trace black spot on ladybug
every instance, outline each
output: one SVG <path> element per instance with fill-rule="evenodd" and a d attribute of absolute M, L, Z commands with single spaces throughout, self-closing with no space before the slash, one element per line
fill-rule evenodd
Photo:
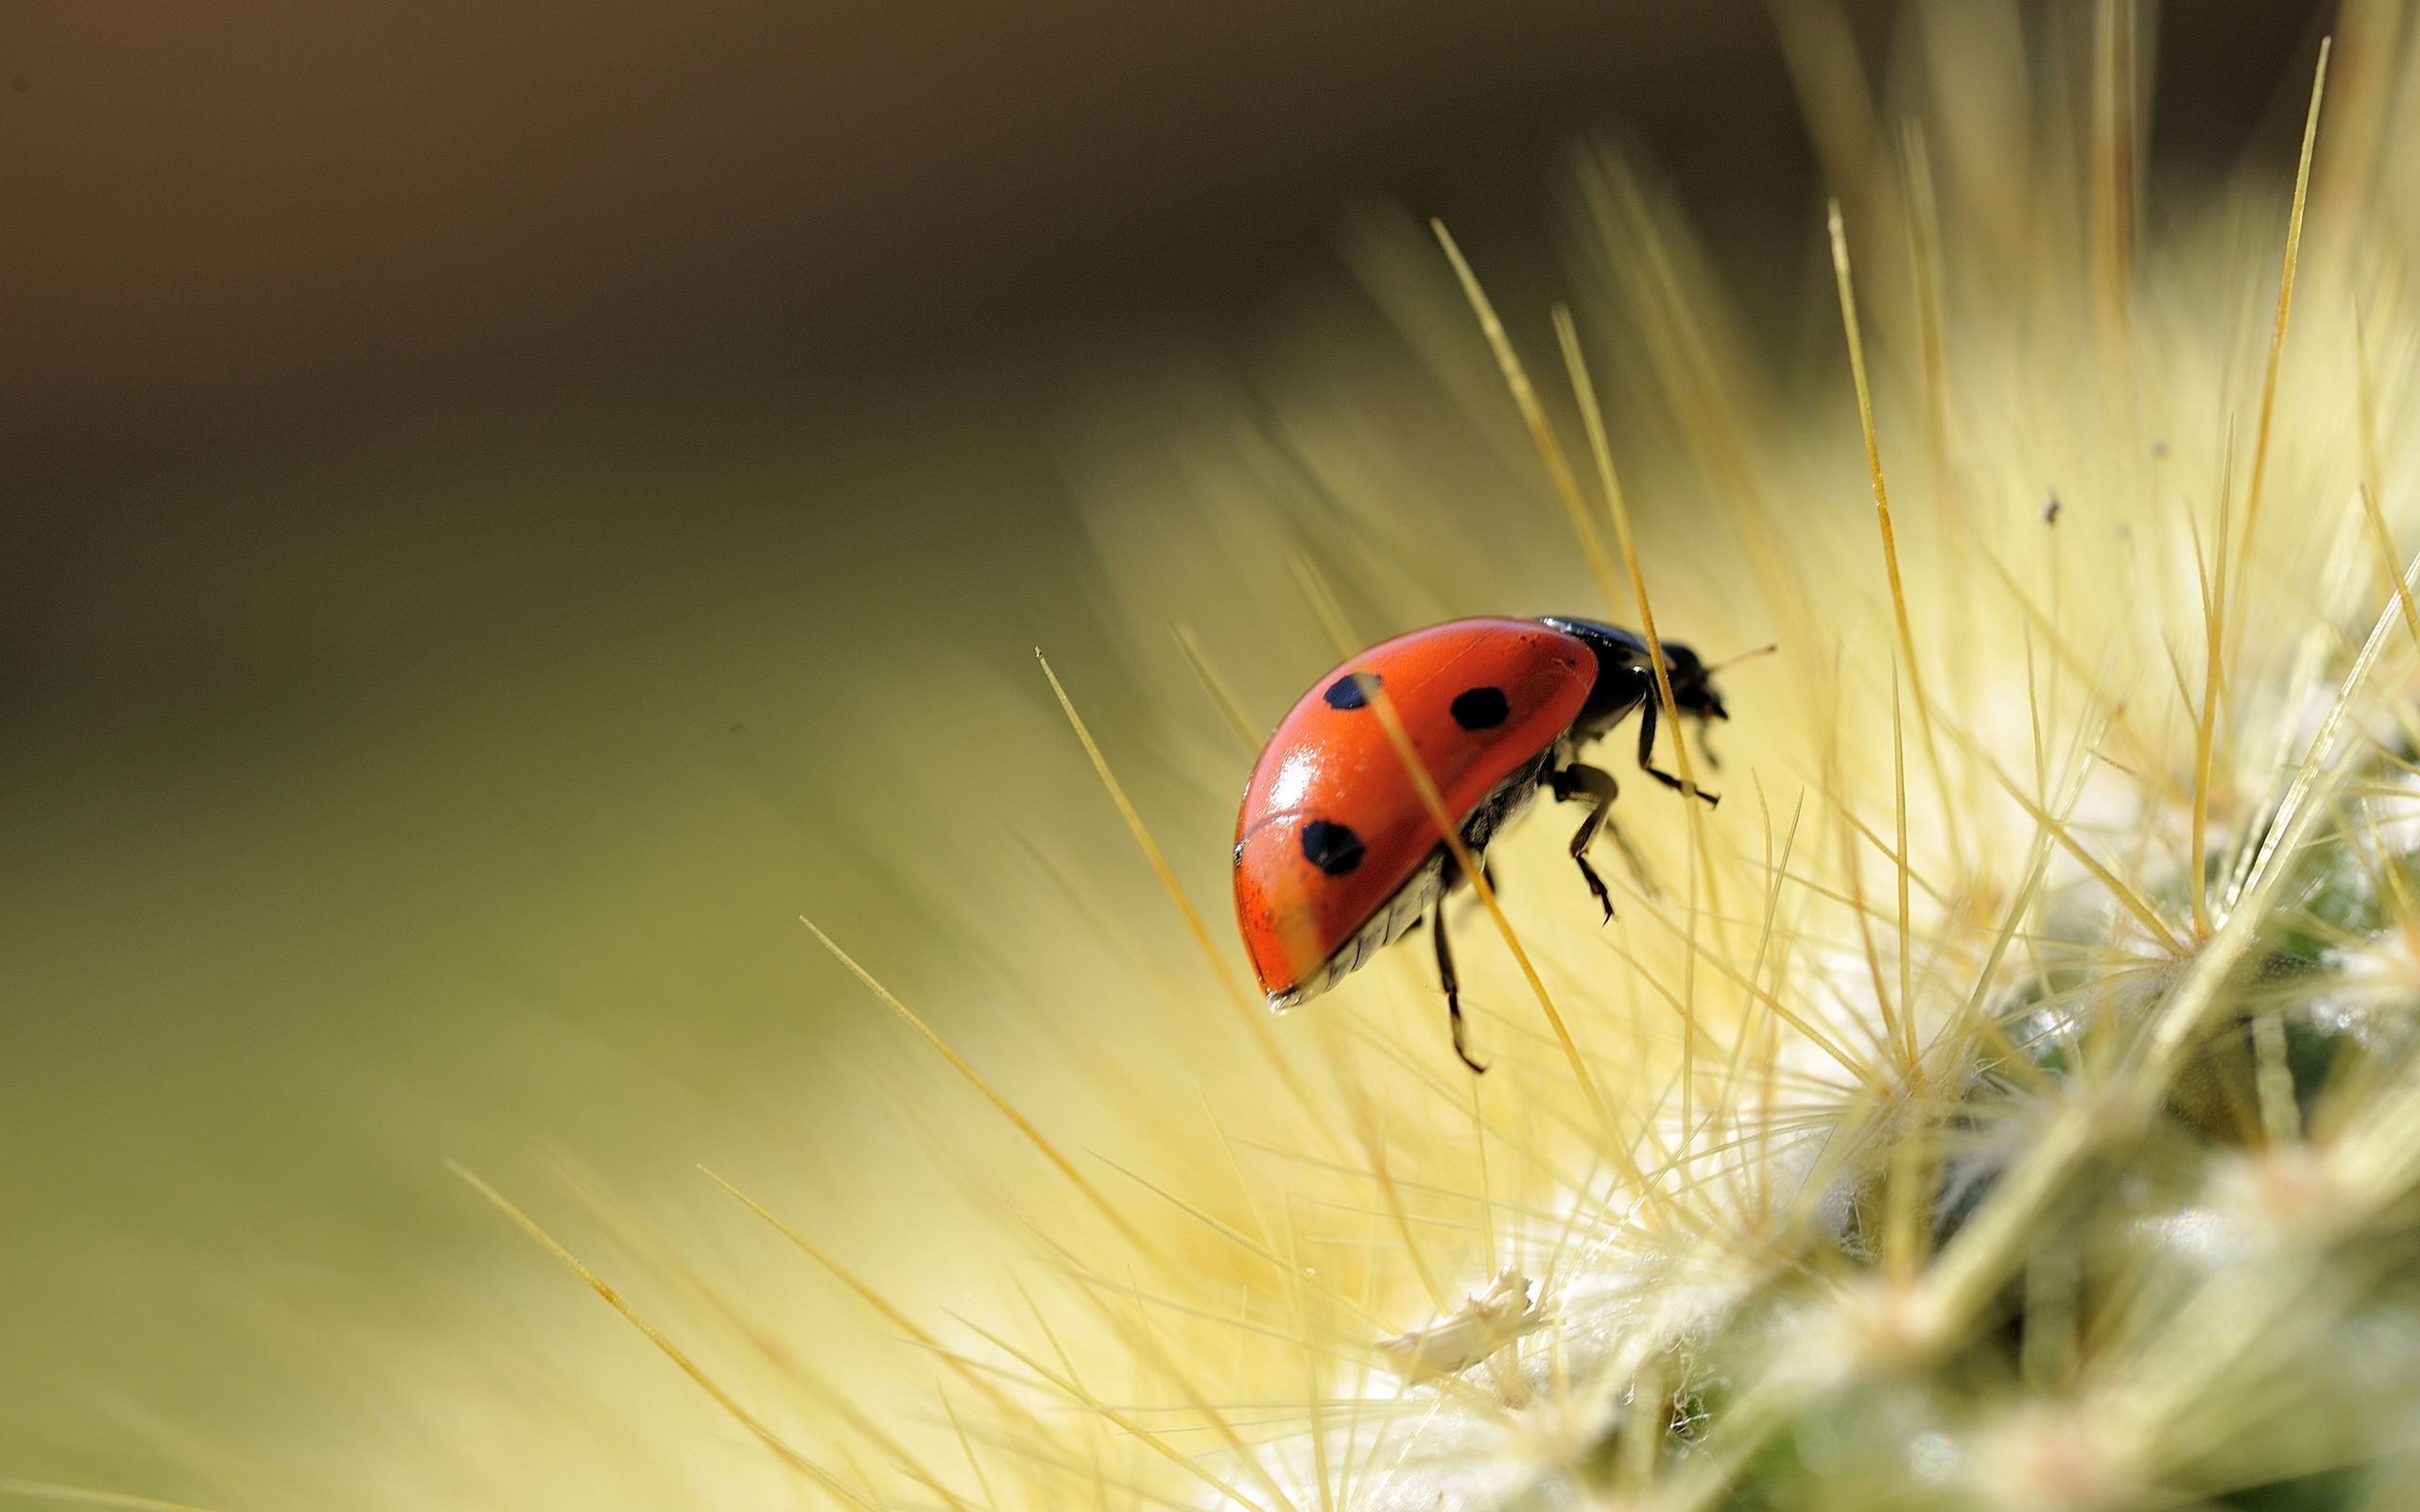
<path fill-rule="evenodd" d="M 1365 847 L 1357 834 L 1347 826 L 1322 819 L 1312 819 L 1301 832 L 1301 846 L 1305 858 L 1328 876 L 1340 876 L 1352 872 L 1365 856 Z"/>
<path fill-rule="evenodd" d="M 1347 673 L 1329 685 L 1322 696 L 1330 708 L 1341 711 L 1357 710 L 1366 707 L 1368 700 L 1359 679 L 1366 677 L 1374 683 L 1383 681 L 1376 674 L 1358 674 Z"/>
<path fill-rule="evenodd" d="M 1459 726 L 1467 730 L 1493 729 L 1504 723 L 1510 714 L 1509 701 L 1501 689 L 1492 686 L 1481 686 L 1467 690 L 1454 698 L 1450 706 L 1450 713 Z"/>

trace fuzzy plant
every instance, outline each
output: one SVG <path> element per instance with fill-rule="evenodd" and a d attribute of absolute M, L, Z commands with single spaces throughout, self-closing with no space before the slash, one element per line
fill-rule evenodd
<path fill-rule="evenodd" d="M 1028 903 L 1082 918 L 1099 956 L 1046 958 L 1007 928 L 973 947 L 1026 971 L 1034 1032 L 991 1033 L 907 996 L 834 936 L 833 1001 L 901 1021 L 901 1042 L 945 1068 L 918 1130 L 984 1220 L 954 1229 L 909 1298 L 808 1214 L 758 1207 L 810 1277 L 885 1341 L 691 1343 L 586 1273 L 740 1424 L 801 1497 L 844 1506 L 1394 1512 L 1482 1508 L 2386 1508 L 2420 1505 L 2420 439 L 2408 422 L 2420 354 L 2420 10 L 2402 0 L 2349 0 L 2310 86 L 2287 173 L 2146 193 L 2148 39 L 2126 0 L 2041 10 L 1946 2 L 1916 7 L 1887 90 L 1869 88 L 1846 25 L 1820 5 L 1782 7 L 1782 27 L 1828 180 L 1796 369 L 1741 329 L 1668 197 L 1617 147 L 1588 146 L 1566 174 L 1569 307 L 1491 307 L 1486 259 L 1375 215 L 1351 238 L 1352 261 L 1400 333 L 1401 362 L 1322 357 L 1315 330 L 1248 403 L 1204 381 L 1156 446 L 1078 466 L 1109 614 L 1150 706 L 1103 718 L 1105 673 L 1048 677 L 1074 727 L 1046 781 L 1122 816 L 1144 855 L 1035 852 Z M 1454 1059 L 1425 951 L 1397 947 L 1320 1000 L 1273 1019 L 1247 986 L 1220 890 L 1233 800 L 1271 718 L 1326 666 L 1383 635 L 1470 612 L 1586 613 L 1686 642 L 1710 660 L 1775 645 L 1718 674 L 1734 719 L 1664 757 L 1720 806 L 1627 783 L 1610 923 L 1570 877 L 1559 826 L 1532 822 L 1493 847 L 1494 901 L 1455 904 L 1481 1077 Z"/>

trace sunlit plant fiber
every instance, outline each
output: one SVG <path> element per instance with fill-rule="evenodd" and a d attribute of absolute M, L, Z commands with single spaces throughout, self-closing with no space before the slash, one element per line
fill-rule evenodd
<path fill-rule="evenodd" d="M 1214 873 L 1170 842 L 1163 889 L 1093 903 L 1102 933 L 1160 937 L 1184 880 L 1204 955 L 1145 952 L 1115 998 L 1028 961 L 1037 996 L 1165 1054 L 1104 1096 L 1132 1108 L 1115 1142 L 1011 1097 L 864 970 L 858 974 L 989 1097 L 932 1114 L 932 1139 L 1000 1218 L 956 1260 L 1018 1301 L 990 1314 L 911 1314 L 804 1214 L 769 1212 L 895 1341 L 896 1368 L 780 1341 L 735 1384 L 658 1338 L 816 1496 L 848 1506 L 1265 1508 L 2411 1506 L 2420 1493 L 2420 618 L 2408 593 L 2420 535 L 2413 404 L 2420 15 L 2398 0 L 2351 0 L 2311 97 L 2302 188 L 2265 178 L 2140 214 L 2146 42 L 2125 0 L 2031 17 L 1990 4 L 1921 5 L 1884 107 L 1829 10 L 1786 6 L 1783 26 L 1837 202 L 1811 379 L 1785 386 L 1762 372 L 1677 217 L 1619 150 L 1589 147 L 1570 172 L 1574 316 L 1506 309 L 1507 337 L 1435 244 L 1380 225 L 1357 236 L 1355 262 L 1470 423 L 1449 446 L 1383 392 L 1339 398 L 1349 364 L 1214 419 L 1092 490 L 1095 535 L 1139 678 L 1161 695 L 1159 750 L 1093 749 L 1102 778 L 1161 762 L 1231 799 L 1267 720 L 1343 650 L 1460 611 L 1642 614 L 1711 657 L 1778 643 L 1723 676 L 1736 721 L 1686 769 L 1723 799 L 1710 814 L 1636 782 L 1616 810 L 1638 864 L 1608 863 L 1620 918 L 1602 927 L 1539 821 L 1495 852 L 1506 923 L 1538 973 L 1532 984 L 1478 907 L 1461 923 L 1484 1079 L 1453 1062 L 1422 952 L 1399 950 L 1300 1014 L 1273 1022 L 1245 994 Z M 1216 836 L 1111 786 L 1137 834 Z"/>

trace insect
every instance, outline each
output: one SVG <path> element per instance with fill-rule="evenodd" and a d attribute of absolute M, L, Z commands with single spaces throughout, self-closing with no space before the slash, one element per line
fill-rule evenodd
<path fill-rule="evenodd" d="M 1284 1010 L 1322 992 L 1426 919 L 1431 933 L 1457 1055 L 1476 1073 L 1486 1069 L 1469 1055 L 1443 903 L 1466 880 L 1371 706 L 1372 684 L 1384 690 L 1475 860 L 1542 790 L 1587 808 L 1567 851 L 1610 920 L 1613 900 L 1585 853 L 1607 821 L 1618 786 L 1611 773 L 1577 761 L 1578 750 L 1639 712 L 1638 765 L 1664 785 L 1682 791 L 1682 781 L 1651 765 L 1659 705 L 1650 645 L 1634 632 L 1590 620 L 1467 618 L 1383 641 L 1322 678 L 1281 721 L 1254 766 L 1238 818 L 1234 854 L 1236 912 L 1249 955 L 1271 1009 Z M 1701 659 L 1685 645 L 1662 643 L 1676 709 L 1703 722 L 1729 717 Z"/>

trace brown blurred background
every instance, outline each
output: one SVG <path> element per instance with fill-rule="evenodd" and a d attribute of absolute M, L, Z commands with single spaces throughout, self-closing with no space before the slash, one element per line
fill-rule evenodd
<path fill-rule="evenodd" d="M 1245 363 L 1254 331 L 1353 294 L 1324 245 L 1337 208 L 1372 191 L 1451 219 L 1507 281 L 1551 279 L 1547 178 L 1560 144 L 1595 126 L 1627 132 L 1669 176 L 1751 312 L 1783 350 L 1822 196 L 1766 9 L 1751 0 L 1414 0 L 1205 6 L 427 3 L 0 4 L 0 1475 L 111 1476 L 156 1412 L 237 1455 L 309 1374 L 262 1330 L 256 1293 L 412 1317 L 404 1277 L 505 1240 L 437 1167 L 445 1154 L 506 1171 L 530 1140 L 561 1141 L 605 1166 L 763 1155 L 762 1110 L 848 1092 L 763 1069 L 838 1062 L 856 1033 L 801 1014 L 828 982 L 790 919 L 801 905 L 861 936 L 941 934 L 882 856 L 903 841 L 936 867 L 949 854 L 888 777 L 911 730 L 866 728 L 867 689 L 993 677 L 1040 706 L 1027 648 L 1046 638 L 1100 688 L 1120 676 L 1090 619 L 1081 542 L 1059 471 L 1063 403 L 1174 352 Z M 2169 180 L 2289 151 L 2325 8 L 2305 0 L 2202 0 L 2165 18 L 2153 150 Z M 1877 77 L 1896 23 L 1886 0 L 1850 8 Z"/>
<path fill-rule="evenodd" d="M 1669 167 L 1721 244 L 1793 246 L 1813 186 L 1765 8 L 1741 0 L 1676 5 L 1533 0 L 1206 7 L 718 4 L 320 6 L 233 0 L 214 6 L 12 4 L 0 12 L 1 318 L 8 335 L 0 404 L 12 476 L 65 479 L 231 442 L 281 448 L 346 421 L 439 404 L 778 382 L 846 392 L 1007 340 L 1066 338 L 1132 318 L 1198 317 L 1261 299 L 1274 273 L 1318 252 L 1321 223 L 1342 196 L 1375 185 L 1415 201 L 1481 196 L 1526 206 L 1546 151 L 1581 127 L 1625 124 Z M 2239 147 L 2316 9 L 2306 0 L 2204 0 L 2174 16 L 2163 39 L 2157 105 L 2162 155 L 2222 163 Z M 1851 8 L 1878 60 L 1892 8 L 1867 0 Z"/>

